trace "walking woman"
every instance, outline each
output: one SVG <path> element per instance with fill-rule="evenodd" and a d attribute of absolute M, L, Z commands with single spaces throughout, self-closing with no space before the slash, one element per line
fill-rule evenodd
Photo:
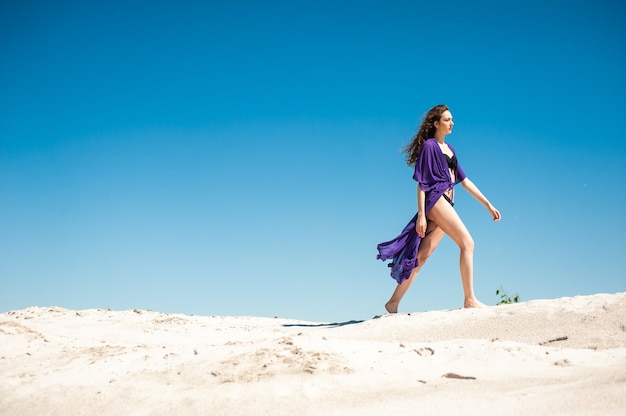
<path fill-rule="evenodd" d="M 445 233 L 460 247 L 460 271 L 464 294 L 464 308 L 485 307 L 475 296 L 473 286 L 473 262 L 474 242 L 470 234 L 454 208 L 454 185 L 459 183 L 479 202 L 486 208 L 495 221 L 499 221 L 501 217 L 500 213 L 480 191 L 476 185 L 467 177 L 457 159 L 453 147 L 446 143 L 446 136 L 451 133 L 454 125 L 452 115 L 447 106 L 437 105 L 428 111 L 417 133 L 405 150 L 407 163 L 415 168 L 413 179 L 418 182 L 417 193 L 417 213 L 397 238 L 378 245 L 378 259 L 385 260 L 390 259 L 391 276 L 399 283 L 385 307 L 389 313 L 397 313 L 400 302 L 426 261 L 439 244 Z"/>

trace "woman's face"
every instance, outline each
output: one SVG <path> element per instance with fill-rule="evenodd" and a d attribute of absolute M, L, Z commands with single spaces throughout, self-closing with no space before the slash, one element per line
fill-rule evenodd
<path fill-rule="evenodd" d="M 443 136 L 451 133 L 454 123 L 452 117 L 452 115 L 450 111 L 447 110 L 443 112 L 439 121 L 435 121 L 434 124 L 437 130 L 437 134 Z"/>

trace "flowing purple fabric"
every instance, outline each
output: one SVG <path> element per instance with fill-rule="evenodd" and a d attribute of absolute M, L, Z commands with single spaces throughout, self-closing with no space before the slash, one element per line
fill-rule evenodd
<path fill-rule="evenodd" d="M 463 181 L 467 177 L 458 162 L 455 173 L 456 183 L 452 182 L 446 158 L 435 138 L 430 138 L 423 143 L 415 167 L 413 179 L 417 181 L 419 186 L 425 193 L 425 210 L 426 216 L 447 189 L 452 189 L 455 184 Z M 377 245 L 378 252 L 377 259 L 384 261 L 392 258 L 392 262 L 388 265 L 391 269 L 391 275 L 399 284 L 407 279 L 414 268 L 418 266 L 417 253 L 421 239 L 416 231 L 417 213 L 399 235 L 392 240 Z M 453 146 L 448 145 L 454 154 Z"/>

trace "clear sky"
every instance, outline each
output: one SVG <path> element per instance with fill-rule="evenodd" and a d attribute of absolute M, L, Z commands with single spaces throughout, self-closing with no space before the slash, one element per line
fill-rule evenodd
<path fill-rule="evenodd" d="M 37 2 L 4 1 L 0 6 L 0 311 L 50 305 L 72 308 L 149 309 L 168 313 L 271 316 L 330 322 L 369 318 L 381 312 L 395 285 L 385 264 L 375 259 L 377 243 L 394 238 L 416 211 L 415 184 L 401 154 L 428 109 L 439 103 L 449 104 L 456 122 L 449 138 L 467 174 L 502 213 L 503 221 L 494 224 L 486 210 L 459 187 L 456 208 L 475 239 L 475 289 L 482 302 L 494 305 L 499 287 L 526 300 L 626 291 L 626 193 L 623 182 L 626 153 L 626 7 L 622 1 L 326 1 L 176 1 Z M 401 313 L 456 308 L 463 304 L 456 246 L 446 237 L 400 305 Z"/>

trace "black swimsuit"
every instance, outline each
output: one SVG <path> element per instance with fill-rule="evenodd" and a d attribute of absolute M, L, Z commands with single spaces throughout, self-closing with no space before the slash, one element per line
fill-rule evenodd
<path fill-rule="evenodd" d="M 457 159 L 455 155 L 451 157 L 446 154 L 443 155 L 445 156 L 449 169 L 450 169 L 455 172 L 456 172 L 457 164 Z M 454 203 L 449 196 L 444 193 L 443 196 L 453 207 Z"/>
<path fill-rule="evenodd" d="M 457 165 L 457 159 L 455 155 L 454 155 L 451 157 L 446 154 L 443 155 L 445 156 L 449 168 L 454 171 L 456 171 Z"/>

